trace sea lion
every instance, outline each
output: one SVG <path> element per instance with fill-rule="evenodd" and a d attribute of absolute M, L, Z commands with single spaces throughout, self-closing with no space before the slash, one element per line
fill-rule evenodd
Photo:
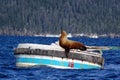
<path fill-rule="evenodd" d="M 79 49 L 83 51 L 85 51 L 87 49 L 85 45 L 79 42 L 75 41 L 74 41 L 67 39 L 67 34 L 63 29 L 61 32 L 61 35 L 59 39 L 59 45 L 63 48 L 65 49 L 65 53 L 67 58 L 68 58 L 68 54 L 71 48 L 72 49 Z"/>

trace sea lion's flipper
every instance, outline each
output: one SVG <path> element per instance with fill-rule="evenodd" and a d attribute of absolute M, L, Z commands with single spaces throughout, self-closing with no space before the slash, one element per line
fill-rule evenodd
<path fill-rule="evenodd" d="M 80 50 L 85 51 L 87 48 L 84 46 L 83 46 L 79 48 Z"/>
<path fill-rule="evenodd" d="M 67 59 L 68 57 L 68 56 L 70 49 L 65 49 L 65 54 Z"/>

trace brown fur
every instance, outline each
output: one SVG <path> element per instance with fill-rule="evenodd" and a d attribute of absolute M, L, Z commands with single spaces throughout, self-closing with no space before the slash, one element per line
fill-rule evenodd
<path fill-rule="evenodd" d="M 69 54 L 70 49 L 78 49 L 83 50 L 81 51 L 88 49 L 84 46 L 85 45 L 79 42 L 75 41 L 74 41 L 67 39 L 67 33 L 65 31 L 61 31 L 61 35 L 59 39 L 59 43 L 61 47 L 65 49 L 66 57 L 68 57 L 68 52 Z"/>

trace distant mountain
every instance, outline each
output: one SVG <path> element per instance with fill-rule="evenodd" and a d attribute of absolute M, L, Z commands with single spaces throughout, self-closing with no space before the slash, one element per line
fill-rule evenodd
<path fill-rule="evenodd" d="M 120 36 L 120 0 L 0 0 L 0 34 L 5 35 L 25 35 L 44 34 L 48 33 L 53 34 L 59 34 L 60 32 L 61 27 L 69 33 L 79 34 L 80 33 L 89 34 L 93 33 L 94 34 L 119 34 Z"/>

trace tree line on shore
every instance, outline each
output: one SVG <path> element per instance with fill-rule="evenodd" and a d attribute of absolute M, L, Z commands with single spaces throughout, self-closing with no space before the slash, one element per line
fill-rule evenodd
<path fill-rule="evenodd" d="M 45 34 L 49 33 L 50 34 L 59 34 L 61 29 L 61 27 L 69 33 L 76 34 L 82 33 L 87 34 L 99 34 L 97 35 L 106 34 L 111 34 L 120 35 L 120 1 L 118 0 L 0 0 L 0 34 L 3 35 L 28 35 L 41 34 Z"/>

